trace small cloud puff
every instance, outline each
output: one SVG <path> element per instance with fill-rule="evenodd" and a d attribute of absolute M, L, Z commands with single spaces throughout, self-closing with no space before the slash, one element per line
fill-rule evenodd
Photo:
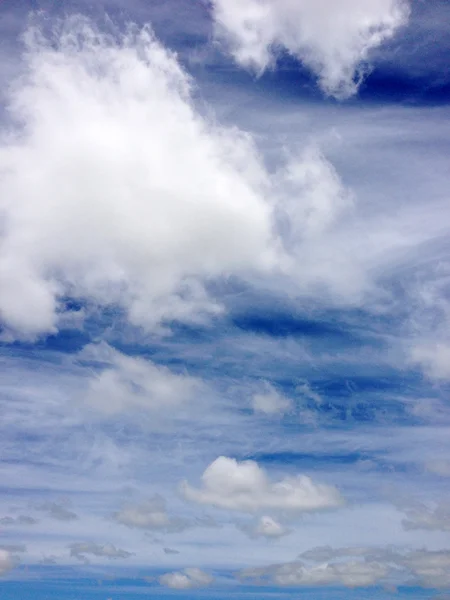
<path fill-rule="evenodd" d="M 208 586 L 214 581 L 213 577 L 198 568 L 187 568 L 182 571 L 169 573 L 162 575 L 159 579 L 160 584 L 168 587 L 174 589 L 182 590 L 191 589 Z"/>

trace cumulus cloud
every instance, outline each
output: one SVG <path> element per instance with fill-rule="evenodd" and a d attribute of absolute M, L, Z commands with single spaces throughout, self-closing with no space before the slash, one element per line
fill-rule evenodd
<path fill-rule="evenodd" d="M 13 562 L 12 558 L 10 554 L 7 550 L 1 549 L 0 550 L 0 576 L 6 573 L 12 569 L 14 565 Z"/>
<path fill-rule="evenodd" d="M 100 545 L 92 542 L 80 542 L 78 543 L 74 543 L 69 546 L 70 550 L 70 555 L 78 559 L 86 562 L 87 560 L 86 555 L 111 559 L 129 558 L 133 554 L 122 549 L 117 548 L 111 544 Z"/>
<path fill-rule="evenodd" d="M 0 160 L 3 167 L 0 181 L 1 249 L 0 272 L 0 317 L 12 334 L 30 337 L 56 331 L 67 294 L 101 306 L 114 304 L 122 308 L 133 323 L 152 329 L 168 319 L 197 320 L 221 310 L 207 292 L 203 282 L 222 275 L 246 273 L 250 269 L 264 271 L 275 262 L 270 203 L 265 201 L 266 176 L 250 138 L 236 129 L 225 129 L 197 113 L 192 100 L 192 83 L 173 55 L 162 47 L 149 29 L 130 28 L 124 35 L 99 33 L 85 18 L 73 17 L 57 25 L 48 40 L 37 28 L 31 28 L 25 36 L 26 46 L 24 76 L 13 85 L 9 102 L 10 117 L 17 125 L 0 143 Z"/>
<path fill-rule="evenodd" d="M 216 37 L 226 45 L 238 64 L 260 73 L 275 64 L 282 50 L 297 58 L 318 77 L 319 85 L 325 93 L 340 98 L 345 98 L 355 94 L 367 69 L 371 51 L 393 36 L 399 27 L 407 22 L 409 14 L 408 2 L 404 0 L 299 0 L 212 0 Z"/>
<path fill-rule="evenodd" d="M 85 347 L 79 356 L 83 359 L 100 361 L 104 368 L 92 375 L 87 392 L 87 401 L 93 406 L 104 412 L 112 414 L 131 409 L 148 410 L 148 411 L 172 408 L 192 398 L 196 393 L 200 393 L 201 385 L 197 379 L 184 375 L 178 375 L 171 372 L 167 367 L 156 365 L 152 361 L 137 357 L 129 356 L 117 351 L 105 343 Z"/>
<path fill-rule="evenodd" d="M 210 585 L 214 581 L 213 577 L 198 568 L 187 568 L 182 571 L 167 573 L 161 576 L 159 579 L 160 584 L 168 587 L 174 589 L 182 590 L 203 587 Z"/>
<path fill-rule="evenodd" d="M 195 502 L 212 505 L 220 508 L 248 512 L 270 509 L 297 511 L 307 511 L 335 507 L 342 504 L 343 500 L 337 489 L 332 486 L 315 482 L 304 474 L 294 477 L 287 477 L 275 483 L 271 482 L 265 471 L 254 461 L 249 460 L 240 462 L 232 458 L 221 456 L 208 466 L 202 476 L 202 486 L 198 488 L 193 487 L 186 481 L 182 483 L 181 489 L 186 499 Z"/>
<path fill-rule="evenodd" d="M 132 528 L 169 531 L 180 531 L 188 525 L 184 520 L 169 516 L 166 507 L 166 501 L 162 497 L 157 495 L 140 504 L 135 505 L 129 504 L 124 506 L 119 512 L 115 513 L 113 517 L 115 521 Z"/>
<path fill-rule="evenodd" d="M 245 525 L 240 528 L 252 538 L 256 538 L 263 537 L 267 539 L 276 539 L 287 535 L 292 532 L 270 516 L 261 516 L 253 525 Z"/>
<path fill-rule="evenodd" d="M 274 387 L 269 384 L 266 384 L 265 389 L 260 393 L 254 394 L 252 398 L 252 407 L 255 412 L 263 413 L 267 415 L 283 414 L 292 410 L 293 405 L 291 400 L 278 392 Z"/>

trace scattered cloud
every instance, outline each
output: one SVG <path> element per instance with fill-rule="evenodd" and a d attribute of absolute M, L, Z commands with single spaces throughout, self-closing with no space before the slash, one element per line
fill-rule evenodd
<path fill-rule="evenodd" d="M 166 503 L 165 499 L 157 495 L 137 505 L 127 504 L 121 510 L 113 515 L 114 521 L 132 528 L 168 531 L 180 531 L 188 526 L 185 520 L 169 516 L 167 512 Z"/>
<path fill-rule="evenodd" d="M 170 410 L 201 393 L 201 381 L 187 375 L 179 375 L 171 372 L 167 367 L 154 364 L 152 361 L 139 357 L 128 356 L 114 349 L 106 343 L 96 345 L 90 345 L 84 348 L 79 357 L 85 360 L 93 360 L 101 362 L 104 366 L 100 371 L 93 374 L 89 383 L 86 399 L 89 404 L 106 413 L 111 414 L 134 410 L 159 411 Z"/>
<path fill-rule="evenodd" d="M 264 391 L 253 395 L 252 400 L 253 411 L 270 415 L 283 414 L 292 410 L 293 406 L 292 401 L 278 392 L 274 387 L 267 383 L 266 383 Z"/>
<path fill-rule="evenodd" d="M 256 538 L 263 537 L 267 539 L 276 539 L 288 535 L 291 531 L 269 516 L 261 516 L 256 522 L 251 525 L 247 525 L 241 526 L 242 531 L 248 534 L 252 538 Z"/>
<path fill-rule="evenodd" d="M 30 516 L 24 515 L 20 515 L 16 517 L 7 516 L 0 519 L 0 524 L 8 526 L 19 525 L 33 525 L 39 523 L 36 519 Z"/>
<path fill-rule="evenodd" d="M 89 555 L 97 557 L 102 557 L 110 559 L 125 559 L 131 557 L 132 553 L 117 548 L 111 544 L 100 545 L 92 542 L 82 542 L 78 543 L 74 543 L 69 546 L 70 550 L 70 555 L 82 561 L 86 562 L 88 560 L 85 555 Z"/>
<path fill-rule="evenodd" d="M 259 73 L 274 66 L 279 56 L 284 51 L 295 57 L 317 75 L 320 86 L 325 93 L 340 98 L 346 98 L 356 93 L 366 71 L 371 51 L 394 36 L 398 28 L 407 22 L 409 14 L 408 2 L 404 0 L 367 0 L 362 3 L 357 0 L 299 0 L 295 2 L 291 0 L 213 0 L 212 4 L 217 38 L 225 44 L 238 64 Z"/>
<path fill-rule="evenodd" d="M 404 509 L 406 517 L 402 522 L 405 529 L 409 530 L 416 529 L 429 530 L 450 531 L 450 504 L 441 502 L 432 508 L 424 504 L 420 504 Z"/>
<path fill-rule="evenodd" d="M 12 554 L 17 553 L 23 553 L 27 550 L 25 545 L 21 544 L 0 544 L 0 549 L 7 552 Z"/>
<path fill-rule="evenodd" d="M 207 586 L 212 584 L 214 580 L 212 576 L 197 568 L 187 568 L 182 571 L 173 572 L 162 575 L 159 579 L 160 584 L 169 587 L 169 588 L 181 590 L 198 588 Z"/>
<path fill-rule="evenodd" d="M 431 379 L 440 380 L 450 380 L 450 344 L 439 342 L 417 345 L 412 349 L 411 356 L 411 360 L 413 364 L 419 365 L 422 369 Z"/>
<path fill-rule="evenodd" d="M 264 581 L 268 579 L 276 584 L 284 586 L 302 586 L 343 585 L 351 588 L 364 587 L 383 584 L 399 585 L 413 582 L 424 587 L 445 588 L 450 583 L 450 551 L 400 551 L 393 548 L 348 548 L 334 549 L 325 546 L 305 553 L 300 557 L 306 560 L 241 571 L 241 577 L 255 581 Z M 317 564 L 310 564 L 313 560 Z"/>
<path fill-rule="evenodd" d="M 202 476 L 202 488 L 195 488 L 185 481 L 181 488 L 186 499 L 203 504 L 208 504 L 220 508 L 248 512 L 270 509 L 297 511 L 307 511 L 340 506 L 344 502 L 337 489 L 328 485 L 314 482 L 308 477 L 304 475 L 293 477 L 287 477 L 273 484 L 264 470 L 255 462 L 250 460 L 239 462 L 232 458 L 221 456 L 211 463 Z"/>
<path fill-rule="evenodd" d="M 439 460 L 428 461 L 425 466 L 428 471 L 437 475 L 444 477 L 450 477 L 450 460 L 438 459 Z"/>
<path fill-rule="evenodd" d="M 78 519 L 78 515 L 74 512 L 68 508 L 69 503 L 63 501 L 61 502 L 47 502 L 36 506 L 35 509 L 46 513 L 48 517 L 60 521 L 74 521 Z"/>

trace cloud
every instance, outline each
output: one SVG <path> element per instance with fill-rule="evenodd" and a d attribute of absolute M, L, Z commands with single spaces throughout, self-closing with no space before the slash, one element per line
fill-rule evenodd
<path fill-rule="evenodd" d="M 428 551 L 422 550 L 413 552 L 406 556 L 404 560 L 404 564 L 411 569 L 414 574 L 419 580 L 421 585 L 432 588 L 445 588 L 450 586 L 450 551 L 443 550 L 441 551 Z"/>
<path fill-rule="evenodd" d="M 254 394 L 252 398 L 252 407 L 255 412 L 263 413 L 267 415 L 283 414 L 292 410 L 293 405 L 291 400 L 281 394 L 267 382 L 265 392 Z"/>
<path fill-rule="evenodd" d="M 33 525 L 39 522 L 32 517 L 25 515 L 20 515 L 17 517 L 12 517 L 8 516 L 0 519 L 0 524 L 9 526 L 10 525 Z"/>
<path fill-rule="evenodd" d="M 243 577 L 257 578 L 269 576 L 275 584 L 283 586 L 314 586 L 343 585 L 349 587 L 365 587 L 373 585 L 384 579 L 389 572 L 388 566 L 377 562 L 352 560 L 333 564 L 324 563 L 311 566 L 298 561 L 260 569 L 252 569 L 242 572 Z"/>
<path fill-rule="evenodd" d="M 171 517 L 167 513 L 165 500 L 160 496 L 154 496 L 154 497 L 138 505 L 127 504 L 118 512 L 114 514 L 113 518 L 117 522 L 132 528 L 169 531 L 179 531 L 185 528 L 187 524 L 184 520 Z"/>
<path fill-rule="evenodd" d="M 450 504 L 440 503 L 433 508 L 427 506 L 422 504 L 404 509 L 406 517 L 402 522 L 405 529 L 410 530 L 416 529 L 423 530 L 429 530 L 450 531 Z"/>
<path fill-rule="evenodd" d="M 257 582 L 268 578 L 276 584 L 284 586 L 301 586 L 344 585 L 351 588 L 372 586 L 382 584 L 400 585 L 405 584 L 437 588 L 445 588 L 450 583 L 450 552 L 445 550 L 439 551 L 429 551 L 425 550 L 404 552 L 391 548 L 336 548 L 323 547 L 306 552 L 300 556 L 305 560 L 245 570 L 240 574 L 243 579 L 251 579 Z M 313 560 L 317 564 L 310 564 Z"/>
<path fill-rule="evenodd" d="M 256 538 L 263 537 L 267 539 L 276 539 L 288 535 L 291 531 L 269 516 L 261 516 L 252 526 L 245 525 L 240 528 L 252 538 Z"/>
<path fill-rule="evenodd" d="M 1 544 L 0 546 L 0 550 L 5 551 L 9 553 L 23 553 L 27 550 L 25 545 L 21 544 Z"/>
<path fill-rule="evenodd" d="M 78 519 L 78 515 L 72 511 L 68 509 L 65 502 L 47 502 L 35 507 L 36 509 L 47 513 L 50 518 L 60 521 L 73 521 Z"/>
<path fill-rule="evenodd" d="M 3 575 L 12 569 L 14 565 L 10 553 L 6 550 L 0 549 L 0 576 Z"/>
<path fill-rule="evenodd" d="M 162 575 L 159 579 L 160 584 L 170 588 L 179 590 L 190 589 L 208 586 L 214 581 L 213 577 L 198 568 L 187 568 L 182 571 L 169 573 Z"/>
<path fill-rule="evenodd" d="M 114 349 L 105 343 L 86 346 L 78 356 L 82 359 L 101 361 L 105 367 L 91 376 L 86 397 L 88 403 L 105 413 L 114 414 L 133 409 L 140 410 L 154 411 L 173 408 L 193 398 L 195 394 L 201 394 L 201 382 L 190 376 L 173 374 L 167 367 L 156 365 L 152 361 L 141 358 L 126 355 Z"/>
<path fill-rule="evenodd" d="M 130 26 L 124 35 L 100 33 L 87 18 L 73 17 L 54 25 L 48 40 L 36 26 L 26 32 L 25 75 L 12 86 L 9 101 L 10 118 L 16 125 L 0 144 L 0 159 L 4 166 L 0 186 L 1 207 L 0 317 L 12 334 L 31 337 L 56 331 L 66 295 L 100 306 L 115 305 L 123 309 L 132 323 L 151 329 L 171 319 L 198 321 L 221 310 L 207 292 L 204 282 L 225 275 L 268 270 L 275 262 L 270 203 L 265 200 L 266 175 L 250 138 L 235 128 L 223 128 L 197 112 L 192 99 L 192 82 L 177 62 L 176 57 L 161 46 L 148 28 L 138 30 Z"/>
<path fill-rule="evenodd" d="M 70 550 L 70 555 L 82 561 L 86 561 L 86 555 L 90 555 L 98 557 L 104 557 L 110 559 L 122 559 L 129 558 L 133 554 L 122 549 L 117 548 L 111 544 L 100 545 L 92 542 L 82 542 L 78 543 L 74 543 L 69 546 Z"/>
<path fill-rule="evenodd" d="M 415 346 L 411 352 L 411 362 L 420 366 L 423 371 L 432 379 L 439 380 L 450 380 L 450 344 L 439 342 L 434 343 L 423 343 Z"/>
<path fill-rule="evenodd" d="M 238 64 L 259 73 L 274 65 L 282 51 L 287 51 L 317 75 L 320 86 L 325 93 L 340 98 L 346 98 L 357 92 L 360 83 L 366 71 L 371 51 L 393 36 L 398 28 L 408 22 L 409 10 L 407 0 L 317 0 L 212 0 L 216 37 L 225 44 Z"/>
<path fill-rule="evenodd" d="M 437 475 L 444 477 L 450 477 L 450 460 L 440 459 L 442 460 L 435 460 L 426 462 L 425 466 L 428 471 Z"/>
<path fill-rule="evenodd" d="M 270 481 L 265 471 L 255 462 L 251 460 L 240 462 L 232 458 L 221 456 L 208 466 L 202 476 L 202 488 L 191 487 L 186 481 L 182 483 L 181 489 L 186 499 L 195 502 L 212 505 L 220 508 L 248 512 L 254 512 L 259 510 L 272 509 L 296 511 L 309 511 L 340 506 L 344 502 L 337 489 L 329 485 L 313 482 L 309 477 L 302 475 L 294 477 L 287 477 L 275 483 Z"/>

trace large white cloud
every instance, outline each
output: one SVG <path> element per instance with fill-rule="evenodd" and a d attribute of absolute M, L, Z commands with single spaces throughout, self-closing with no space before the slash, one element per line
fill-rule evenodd
<path fill-rule="evenodd" d="M 204 281 L 221 275 L 245 273 L 249 269 L 265 270 L 273 264 L 271 205 L 262 198 L 267 180 L 250 139 L 238 130 L 221 128 L 212 119 L 201 116 L 193 106 L 191 81 L 178 64 L 176 57 L 163 48 L 148 29 L 134 30 L 120 36 L 101 34 L 82 17 L 67 19 L 49 41 L 35 29 L 27 31 L 26 74 L 11 87 L 10 116 L 18 126 L 3 136 L 0 148 L 1 175 L 0 182 L 1 251 L 0 270 L 0 318 L 11 330 L 31 336 L 56 330 L 61 298 L 68 295 L 101 305 L 116 304 L 123 308 L 133 323 L 153 327 L 166 319 L 198 319 L 221 310 L 205 291 Z"/>
<path fill-rule="evenodd" d="M 384 41 L 392 37 L 398 28 L 408 21 L 408 4 L 405 0 L 212 0 L 217 37 L 226 43 L 237 62 L 243 66 L 260 72 L 274 64 L 281 49 L 298 58 L 318 76 L 320 86 L 328 94 L 344 98 L 350 96 L 356 92 L 372 49 L 376 48 Z"/>
<path fill-rule="evenodd" d="M 287 477 L 275 483 L 271 482 L 265 471 L 254 461 L 250 460 L 239 462 L 232 458 L 221 456 L 208 466 L 202 476 L 202 488 L 195 488 L 186 482 L 182 483 L 182 491 L 186 499 L 203 504 L 207 504 L 226 509 L 247 512 L 252 512 L 265 509 L 272 509 L 296 511 L 307 511 L 335 507 L 342 504 L 343 500 L 337 489 L 329 485 L 316 483 L 306 476 Z"/>

